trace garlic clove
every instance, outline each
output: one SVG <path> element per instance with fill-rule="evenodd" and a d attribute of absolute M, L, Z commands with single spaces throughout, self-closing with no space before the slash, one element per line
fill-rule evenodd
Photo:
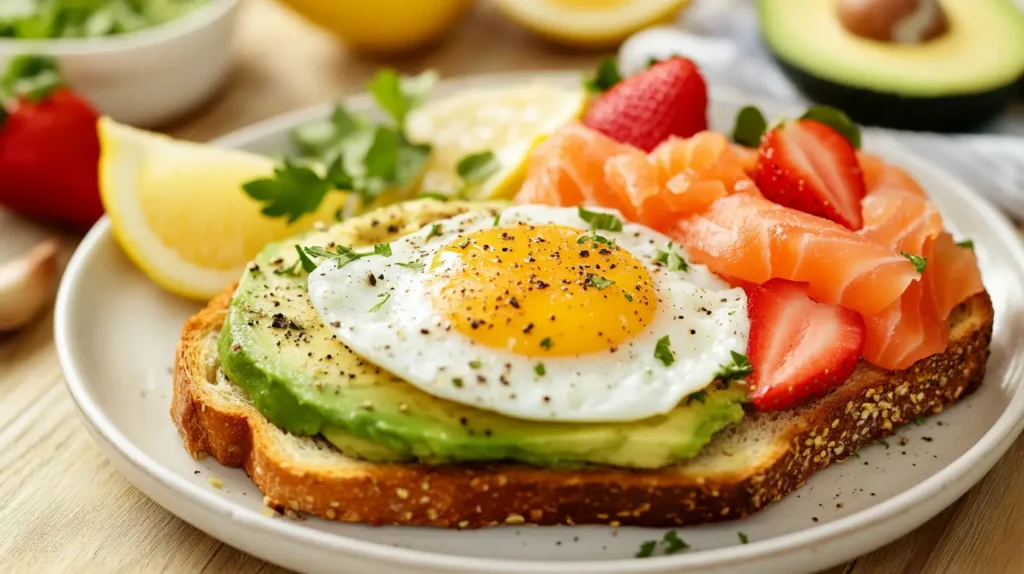
<path fill-rule="evenodd" d="M 0 264 L 0 332 L 14 330 L 24 326 L 37 316 L 51 301 L 60 273 L 59 265 L 60 245 L 57 240 L 51 239 L 39 244 L 16 259 Z"/>

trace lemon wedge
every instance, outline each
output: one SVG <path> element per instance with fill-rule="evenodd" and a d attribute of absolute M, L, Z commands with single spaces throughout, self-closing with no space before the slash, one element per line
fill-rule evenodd
<path fill-rule="evenodd" d="M 419 143 L 431 143 L 433 150 L 419 185 L 419 190 L 452 196 L 464 191 L 468 199 L 499 199 L 512 197 L 525 177 L 526 160 L 533 147 L 556 129 L 580 117 L 586 104 L 586 95 L 582 89 L 567 89 L 539 83 L 506 88 L 467 90 L 446 98 L 428 102 L 410 114 L 407 123 L 408 138 Z M 463 183 L 457 171 L 458 162 L 468 155 L 487 151 L 493 152 L 498 164 L 497 170 L 483 181 L 464 189 Z"/>
<path fill-rule="evenodd" d="M 534 32 L 553 41 L 573 46 L 591 48 L 603 48 L 616 46 L 633 33 L 648 26 L 673 20 L 679 10 L 689 4 L 689 0 L 496 0 L 496 4 L 510 18 Z"/>
<path fill-rule="evenodd" d="M 245 266 L 267 243 L 293 235 L 311 227 L 315 221 L 332 221 L 347 197 L 341 193 L 328 193 L 318 210 L 290 224 L 283 218 L 270 218 L 261 214 L 261 204 L 244 193 L 242 186 L 245 182 L 272 174 L 275 164 L 270 158 L 245 152 L 184 141 L 130 127 L 104 117 L 98 123 L 101 152 L 99 170 L 101 198 L 112 225 L 114 235 L 126 253 L 147 276 L 169 291 L 189 298 L 203 300 L 213 297 L 242 274 Z"/>

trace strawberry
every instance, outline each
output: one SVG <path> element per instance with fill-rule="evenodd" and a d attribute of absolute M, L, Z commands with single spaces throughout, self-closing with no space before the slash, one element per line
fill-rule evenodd
<path fill-rule="evenodd" d="M 754 372 L 748 379 L 751 400 L 759 411 L 780 410 L 795 407 L 840 385 L 851 375 L 862 353 L 865 339 L 865 323 L 858 313 L 833 305 L 819 303 L 811 299 L 802 285 L 784 280 L 776 279 L 747 289 L 750 330 L 747 355 Z"/>
<path fill-rule="evenodd" d="M 760 146 L 753 178 L 761 193 L 768 199 L 782 205 L 834 221 L 854 230 L 862 226 L 861 201 L 866 193 L 863 175 L 853 146 L 847 138 L 828 125 L 812 119 L 801 119 L 778 126 L 764 135 Z"/>
<path fill-rule="evenodd" d="M 100 149 L 96 128 L 98 113 L 86 102 L 61 84 L 56 68 L 49 59 L 20 57 L 13 60 L 7 73 L 0 82 L 0 203 L 14 211 L 38 220 L 55 223 L 80 231 L 88 229 L 103 213 L 98 186 L 98 165 Z"/>
<path fill-rule="evenodd" d="M 707 114 L 708 96 L 705 82 L 695 64 L 690 60 L 677 56 L 654 64 L 645 70 L 620 81 L 592 102 L 582 121 L 585 125 L 618 141 L 631 144 L 648 152 L 670 136 L 688 137 L 707 128 Z"/>

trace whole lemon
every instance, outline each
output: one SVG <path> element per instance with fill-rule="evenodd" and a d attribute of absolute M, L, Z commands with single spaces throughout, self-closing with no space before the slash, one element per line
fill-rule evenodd
<path fill-rule="evenodd" d="M 473 0 L 280 0 L 314 23 L 332 33 L 356 50 L 371 52 L 397 52 L 413 49 L 434 41 L 450 29 L 471 4 Z"/>

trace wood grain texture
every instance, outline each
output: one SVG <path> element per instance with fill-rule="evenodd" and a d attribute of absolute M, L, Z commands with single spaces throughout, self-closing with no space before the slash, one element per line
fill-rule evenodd
<path fill-rule="evenodd" d="M 0 572 L 240 572 L 277 573 L 286 571 L 225 546 L 169 514 L 129 485 L 112 467 L 87 434 L 64 387 L 52 341 L 52 317 L 48 315 L 31 327 L 15 335 L 0 336 Z M 233 74 L 217 98 L 195 114 L 166 129 L 178 137 L 204 140 L 267 117 L 358 91 L 381 63 L 352 55 L 331 39 L 267 0 L 247 0 L 241 11 Z M 906 537 L 853 562 L 829 570 L 826 574 L 1024 573 L 1024 522 L 1018 518 L 1024 510 L 1024 442 L 1018 442 L 983 482 L 939 516 Z M 446 76 L 536 68 L 574 68 L 594 65 L 598 56 L 567 52 L 539 41 L 497 15 L 488 4 L 481 2 L 450 38 L 429 51 L 388 63 L 410 73 L 431 66 Z M 20 223 L 0 211 L 0 259 L 54 232 Z M 69 252 L 75 239 L 64 238 Z"/>

